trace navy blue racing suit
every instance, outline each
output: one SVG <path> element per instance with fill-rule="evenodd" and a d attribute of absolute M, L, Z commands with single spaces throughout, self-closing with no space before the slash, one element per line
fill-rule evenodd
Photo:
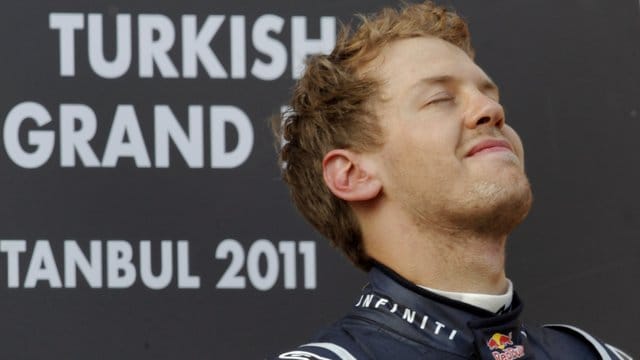
<path fill-rule="evenodd" d="M 382 265 L 375 265 L 369 273 L 369 281 L 351 312 L 316 336 L 312 341 L 293 350 L 282 353 L 274 358 L 281 360 L 405 360 L 421 359 L 455 360 L 466 359 L 506 360 L 525 359 L 593 359 L 630 360 L 630 356 L 577 328 L 565 325 L 551 325 L 540 327 L 528 327 L 520 318 L 523 306 L 515 292 L 511 306 L 497 314 L 432 293 L 409 282 Z"/>

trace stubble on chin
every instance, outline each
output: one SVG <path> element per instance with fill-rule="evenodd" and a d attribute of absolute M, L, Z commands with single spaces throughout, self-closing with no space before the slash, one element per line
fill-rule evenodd
<path fill-rule="evenodd" d="M 470 189 L 458 198 L 428 204 L 424 202 L 419 206 L 412 208 L 410 212 L 416 225 L 426 230 L 442 232 L 452 236 L 477 236 L 500 237 L 508 234 L 512 231 L 522 222 L 529 212 L 532 202 L 532 193 L 527 177 L 523 176 L 515 179 L 511 183 L 505 184 L 487 181 L 480 181 L 472 184 Z"/>
<path fill-rule="evenodd" d="M 408 192 L 404 194 L 401 203 L 404 209 L 410 216 L 415 226 L 428 232 L 434 231 L 456 237 L 465 237 L 479 235 L 483 236 L 496 237 L 507 235 L 517 227 L 526 217 L 532 204 L 532 194 L 530 184 L 524 171 L 518 171 L 500 179 L 493 179 L 477 180 L 472 183 L 457 189 L 444 186 L 443 188 L 426 193 L 414 192 Z M 445 178 L 440 184 L 452 183 Z"/>
<path fill-rule="evenodd" d="M 530 184 L 525 175 L 506 184 L 483 181 L 473 184 L 467 198 L 467 205 L 462 207 L 468 211 L 458 219 L 470 230 L 479 234 L 492 235 L 507 235 L 517 227 L 526 217 L 531 207 L 532 201 L 532 194 Z"/>

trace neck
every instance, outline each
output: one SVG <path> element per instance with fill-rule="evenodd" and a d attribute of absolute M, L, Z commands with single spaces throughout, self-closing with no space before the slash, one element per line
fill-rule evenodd
<path fill-rule="evenodd" d="M 447 291 L 487 294 L 504 294 L 509 286 L 504 272 L 506 234 L 493 234 L 479 233 L 462 229 L 452 229 L 433 226 L 427 227 L 415 225 L 405 219 L 386 215 L 371 221 L 363 220 L 364 240 L 366 250 L 373 258 L 389 267 L 411 282 L 431 288 Z"/>

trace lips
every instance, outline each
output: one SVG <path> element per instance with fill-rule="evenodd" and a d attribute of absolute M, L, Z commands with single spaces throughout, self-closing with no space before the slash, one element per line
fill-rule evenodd
<path fill-rule="evenodd" d="M 513 148 L 511 147 L 510 143 L 504 140 L 496 139 L 490 139 L 482 141 L 475 145 L 470 149 L 466 155 L 466 157 L 471 157 L 478 153 L 483 152 L 499 151 L 503 151 L 507 150 L 513 152 Z"/>

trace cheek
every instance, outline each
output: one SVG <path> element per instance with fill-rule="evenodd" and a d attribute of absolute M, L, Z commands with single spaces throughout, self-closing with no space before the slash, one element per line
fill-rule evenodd
<path fill-rule="evenodd" d="M 413 179 L 420 179 L 424 181 L 427 174 L 435 167 L 433 158 L 436 150 L 433 143 L 434 139 L 425 134 L 416 131 L 404 133 L 403 135 L 389 140 L 380 154 L 384 164 L 386 181 L 398 182 L 405 184 Z"/>
<path fill-rule="evenodd" d="M 456 151 L 461 135 L 459 125 L 449 117 L 444 116 L 436 118 L 432 116 L 420 115 L 422 116 L 398 116 L 402 121 L 395 122 L 393 128 L 387 128 L 387 134 L 382 156 L 386 167 L 393 169 L 397 175 L 421 174 L 420 178 L 436 176 L 440 173 L 452 171 L 456 161 Z"/>

